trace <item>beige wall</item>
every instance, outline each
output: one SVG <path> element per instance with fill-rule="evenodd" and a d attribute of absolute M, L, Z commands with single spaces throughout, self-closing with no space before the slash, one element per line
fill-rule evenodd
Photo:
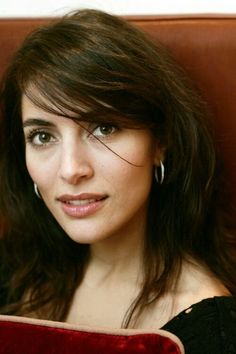
<path fill-rule="evenodd" d="M 201 13 L 236 13 L 236 0 L 155 0 L 19 0 L 0 0 L 0 17 L 20 17 L 31 16 L 31 17 L 60 15 L 76 8 L 80 8 L 89 7 L 96 8 L 117 14 L 156 14 Z"/>

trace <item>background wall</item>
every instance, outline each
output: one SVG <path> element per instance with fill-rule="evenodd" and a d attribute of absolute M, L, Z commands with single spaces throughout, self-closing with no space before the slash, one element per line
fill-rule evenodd
<path fill-rule="evenodd" d="M 84 8 L 88 7 L 95 8 L 110 12 L 116 14 L 162 14 L 195 13 L 236 13 L 236 0 L 157 0 L 0 0 L 0 17 L 23 17 L 27 16 L 34 17 L 60 15 L 77 8 Z"/>

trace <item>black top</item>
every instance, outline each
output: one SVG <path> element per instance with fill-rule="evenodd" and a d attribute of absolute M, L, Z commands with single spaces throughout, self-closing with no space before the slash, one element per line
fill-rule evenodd
<path fill-rule="evenodd" d="M 205 299 L 200 302 L 193 305 L 189 308 L 183 311 L 166 324 L 162 329 L 169 331 L 179 337 L 184 346 L 186 354 L 236 354 L 236 298 L 229 296 L 222 296 Z"/>

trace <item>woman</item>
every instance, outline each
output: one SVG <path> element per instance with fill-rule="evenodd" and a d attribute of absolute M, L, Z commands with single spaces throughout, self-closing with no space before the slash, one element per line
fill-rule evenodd
<path fill-rule="evenodd" d="M 145 35 L 122 19 L 94 10 L 82 10 L 39 29 L 29 36 L 15 57 L 7 73 L 2 93 L 3 119 L 1 130 L 0 198 L 1 214 L 7 225 L 1 244 L 2 314 L 12 314 L 93 326 L 104 326 L 112 328 L 165 328 L 180 337 L 188 353 L 218 353 L 223 347 L 226 353 L 236 344 L 233 334 L 236 286 L 235 263 L 227 241 L 228 235 L 221 208 L 215 151 L 207 120 L 205 107 L 182 72 L 161 46 L 154 45 Z"/>

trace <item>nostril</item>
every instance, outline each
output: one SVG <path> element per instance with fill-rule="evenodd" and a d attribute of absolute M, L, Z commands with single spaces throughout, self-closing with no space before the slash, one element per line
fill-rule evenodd
<path fill-rule="evenodd" d="M 68 159 L 61 164 L 59 171 L 59 175 L 62 179 L 68 183 L 73 184 L 77 184 L 81 179 L 90 178 L 94 174 L 92 166 L 87 162 L 86 161 L 80 162 L 73 159 L 74 160 Z"/>

